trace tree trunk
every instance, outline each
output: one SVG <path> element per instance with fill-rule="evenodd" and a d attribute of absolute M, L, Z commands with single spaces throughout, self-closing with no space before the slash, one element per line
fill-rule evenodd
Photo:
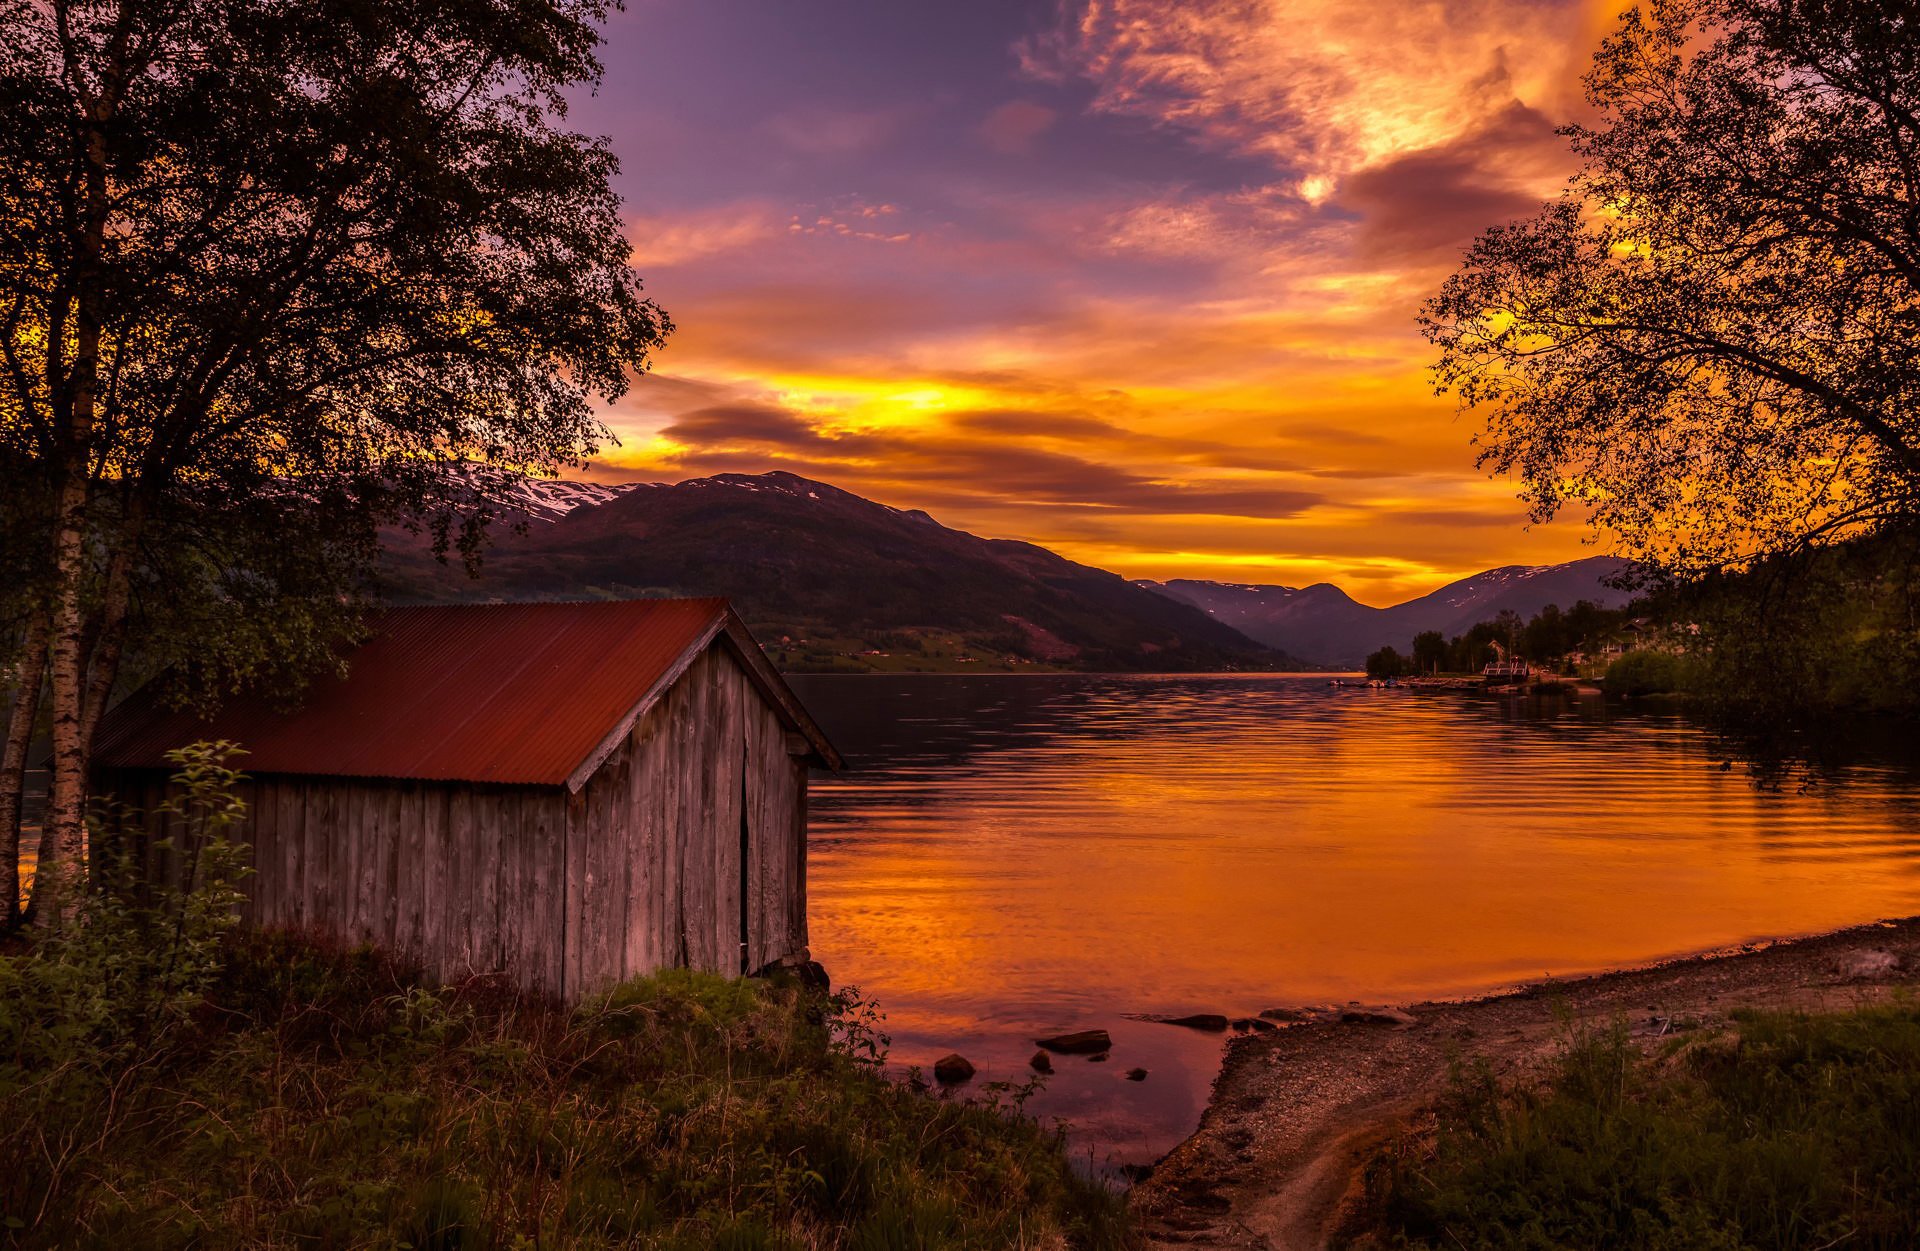
<path fill-rule="evenodd" d="M 26 767 L 47 669 L 48 622 L 45 614 L 38 614 L 29 625 L 19 663 L 16 694 L 0 756 L 0 895 L 0 933 L 12 932 L 21 922 L 19 859 L 20 855 Z"/>
<path fill-rule="evenodd" d="M 109 560 L 103 604 L 95 638 L 87 653 L 87 680 L 81 695 L 80 712 L 81 717 L 80 738 L 90 754 L 96 730 L 116 683 L 124 644 L 131 598 L 130 576 L 133 552 L 139 540 L 139 517 L 138 512 L 121 528 L 118 547 Z"/>
<path fill-rule="evenodd" d="M 57 584 L 51 642 L 52 755 L 50 796 L 37 871 L 33 910 L 36 921 L 58 925 L 70 911 L 70 902 L 59 895 L 59 874 L 73 874 L 84 852 L 89 744 L 83 739 L 87 625 L 82 601 L 88 565 L 85 536 L 86 470 L 83 463 L 69 470 L 69 482 L 63 487 L 55 552 Z"/>
<path fill-rule="evenodd" d="M 74 355 L 67 388 L 66 428 L 62 433 L 60 484 L 53 555 L 55 592 L 50 646 L 53 756 L 50 795 L 33 907 L 37 922 L 59 926 L 71 912 L 73 899 L 60 896 L 62 877 L 76 876 L 84 851 L 90 745 L 85 706 L 90 684 L 87 672 L 91 649 L 85 603 L 92 562 L 87 533 L 95 522 L 93 473 L 104 300 L 103 260 L 109 211 L 107 129 L 114 119 L 120 89 L 118 56 L 124 51 L 123 35 L 116 35 L 113 55 L 103 69 L 102 92 L 92 96 L 82 87 L 85 127 L 81 134 L 82 198 L 74 274 Z M 82 84 L 86 76 L 75 72 L 75 83 Z"/>

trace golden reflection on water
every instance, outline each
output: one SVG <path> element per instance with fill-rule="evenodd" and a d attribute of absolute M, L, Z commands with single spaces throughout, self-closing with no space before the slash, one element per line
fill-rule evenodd
<path fill-rule="evenodd" d="M 811 801 L 810 920 L 813 950 L 839 981 L 858 984 L 887 1009 L 901 1059 L 917 1063 L 966 1043 L 1016 1077 L 1037 1031 L 1120 1021 L 1126 1013 L 1227 1012 L 1353 999 L 1410 1002 L 1920 911 L 1920 785 L 1892 767 L 1860 767 L 1839 786 L 1762 791 L 1742 769 L 1722 770 L 1701 730 L 1677 718 L 1609 716 L 1592 704 L 1547 707 L 1398 691 L 1332 690 L 1324 677 L 901 677 L 800 678 L 801 694 L 853 762 L 845 775 L 816 778 Z M 1218 1046 L 1164 1026 L 1126 1029 L 1189 1089 L 1119 1092 L 1075 1069 L 1050 1097 L 1125 1159 L 1151 1155 L 1192 1128 Z M 1138 1062 L 1115 1051 L 1115 1070 Z"/>

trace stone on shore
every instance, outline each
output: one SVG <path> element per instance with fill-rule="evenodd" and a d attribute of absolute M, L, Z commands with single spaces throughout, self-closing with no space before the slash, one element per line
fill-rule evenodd
<path fill-rule="evenodd" d="M 1835 970 L 1842 978 L 1850 980 L 1880 980 L 1897 974 L 1901 968 L 1901 960 L 1895 953 L 1882 949 L 1868 949 L 1843 954 L 1835 960 Z"/>
<path fill-rule="evenodd" d="M 1105 1029 L 1094 1029 L 1074 1032 L 1037 1040 L 1038 1046 L 1052 1052 L 1063 1054 L 1086 1054 L 1103 1053 L 1112 1049 L 1112 1039 Z"/>
<path fill-rule="evenodd" d="M 1414 1027 L 1419 1024 L 1418 1018 L 1399 1008 L 1380 1006 L 1350 1006 L 1340 1012 L 1341 1023 L 1354 1024 L 1371 1024 L 1388 1025 L 1402 1029 Z"/>
<path fill-rule="evenodd" d="M 956 1084 L 963 1083 L 973 1078 L 976 1072 L 975 1066 L 957 1052 L 946 1056 L 935 1062 L 933 1071 L 937 1080 L 943 1084 Z"/>

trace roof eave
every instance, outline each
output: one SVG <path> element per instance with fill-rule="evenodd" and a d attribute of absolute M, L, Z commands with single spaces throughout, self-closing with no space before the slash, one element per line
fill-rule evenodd
<path fill-rule="evenodd" d="M 632 731 L 635 724 L 660 697 L 684 676 L 687 670 L 725 628 L 730 609 L 716 613 L 712 622 L 677 656 L 633 706 L 568 776 L 565 783 L 569 792 L 577 794 L 591 777 Z"/>
<path fill-rule="evenodd" d="M 833 771 L 845 769 L 845 760 L 771 663 L 736 612 L 729 605 L 725 613 L 725 635 L 731 648 L 762 695 L 777 707 L 792 729 L 804 735 L 813 751 L 806 759 L 811 763 Z"/>
<path fill-rule="evenodd" d="M 774 705 L 791 728 L 805 737 L 812 751 L 804 758 L 810 763 L 837 772 L 845 767 L 844 759 L 768 660 L 731 605 L 723 605 L 712 623 L 696 637 L 566 779 L 567 791 L 577 794 L 633 730 L 640 718 L 686 673 L 696 659 L 717 641 L 723 639 L 761 695 Z"/>

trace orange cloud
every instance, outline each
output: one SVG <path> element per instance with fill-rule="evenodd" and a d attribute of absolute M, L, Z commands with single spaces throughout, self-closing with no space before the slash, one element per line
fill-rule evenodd
<path fill-rule="evenodd" d="M 624 441 L 599 472 L 656 479 L 727 470 L 793 469 L 981 533 L 1026 538 L 1132 576 L 1342 583 L 1364 601 L 1388 604 L 1489 565 L 1587 555 L 1576 527 L 1528 530 L 1511 484 L 1487 481 L 1473 465 L 1472 424 L 1430 393 L 1414 312 L 1479 228 L 1527 211 L 1563 180 L 1570 160 L 1553 127 L 1578 111 L 1578 78 L 1614 0 L 1469 0 L 1398 5 L 1367 0 L 1070 0 L 1058 25 L 1016 47 L 1028 92 L 1058 84 L 1093 90 L 1084 118 L 1021 97 L 956 124 L 956 142 L 981 168 L 1029 170 L 1046 162 L 999 159 L 1045 151 L 1050 162 L 1096 124 L 1207 154 L 1206 177 L 1104 178 L 1012 194 L 966 176 L 845 194 L 824 202 L 739 201 L 635 220 L 650 287 L 682 328 L 651 376 L 608 418 Z M 901 132 L 867 114 L 800 110 L 770 128 L 782 145 L 826 164 L 900 140 Z"/>

